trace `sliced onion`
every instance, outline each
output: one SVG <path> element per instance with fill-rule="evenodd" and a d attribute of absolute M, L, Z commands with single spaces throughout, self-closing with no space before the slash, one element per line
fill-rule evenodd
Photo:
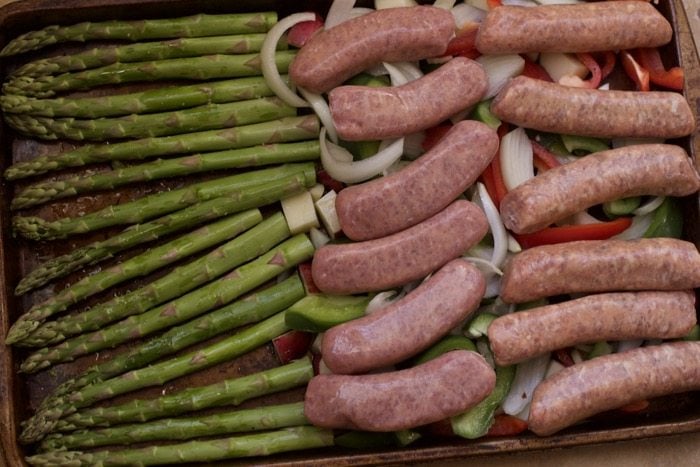
<path fill-rule="evenodd" d="M 326 129 L 329 137 L 334 143 L 338 144 L 338 137 L 337 133 L 328 104 L 322 95 L 311 92 L 299 87 L 298 90 L 311 106 L 320 120 L 322 124 Z"/>
<path fill-rule="evenodd" d="M 365 314 L 368 315 L 377 311 L 389 305 L 400 298 L 396 291 L 384 291 L 386 292 L 381 292 L 371 299 L 367 306 L 365 310 Z"/>
<path fill-rule="evenodd" d="M 523 58 L 516 54 L 505 54 L 503 55 L 483 55 L 476 59 L 484 68 L 488 78 L 488 88 L 483 100 L 485 100 L 495 96 L 511 78 L 521 74 L 524 68 L 525 62 Z"/>
<path fill-rule="evenodd" d="M 404 61 L 400 62 L 393 62 L 392 65 L 396 68 L 402 72 L 405 77 L 409 82 L 419 79 L 424 76 L 424 74 L 417 64 L 413 62 Z"/>
<path fill-rule="evenodd" d="M 502 0 L 502 4 L 505 5 L 514 6 L 531 7 L 535 7 L 539 5 L 534 1 L 530 0 Z"/>
<path fill-rule="evenodd" d="M 320 137 L 321 161 L 324 168 L 332 178 L 345 183 L 358 183 L 369 179 L 381 173 L 401 157 L 403 150 L 403 137 L 394 141 L 383 150 L 368 158 L 358 161 L 352 161 L 352 155 L 345 149 L 326 140 L 326 129 L 322 127 Z"/>
<path fill-rule="evenodd" d="M 425 132 L 421 131 L 421 132 L 414 133 L 404 136 L 404 157 L 411 160 L 414 160 L 421 156 L 425 152 L 423 149 L 422 144 L 425 139 Z"/>
<path fill-rule="evenodd" d="M 330 237 L 326 233 L 321 230 L 317 228 L 312 227 L 309 232 L 309 236 L 312 243 L 316 249 L 320 248 L 322 246 L 330 242 Z"/>
<path fill-rule="evenodd" d="M 618 342 L 617 351 L 619 353 L 634 349 L 642 346 L 645 340 L 641 339 L 636 339 L 632 340 L 626 340 Z"/>
<path fill-rule="evenodd" d="M 448 10 L 452 9 L 454 6 L 456 2 L 456 0 L 435 0 L 433 4 L 434 7 L 441 8 Z"/>
<path fill-rule="evenodd" d="M 516 305 L 503 302 L 501 298 L 497 297 L 493 302 L 483 306 L 479 307 L 477 313 L 490 313 L 499 316 L 501 316 L 515 312 Z"/>
<path fill-rule="evenodd" d="M 284 18 L 274 25 L 267 33 L 261 48 L 260 54 L 261 62 L 261 68 L 265 81 L 273 92 L 288 105 L 295 107 L 309 107 L 308 103 L 296 94 L 284 83 L 276 66 L 275 55 L 277 44 L 284 33 L 293 26 L 301 22 L 312 21 L 316 18 L 315 13 L 309 12 L 304 13 L 296 13 Z"/>
<path fill-rule="evenodd" d="M 330 29 L 351 18 L 351 14 L 356 2 L 353 0 L 334 0 L 330 7 L 324 23 L 324 29 Z"/>
<path fill-rule="evenodd" d="M 584 1 L 578 0 L 537 0 L 537 3 L 541 5 L 546 5 L 565 4 L 574 4 L 585 3 Z"/>
<path fill-rule="evenodd" d="M 557 52 L 544 52 L 540 54 L 539 61 L 540 65 L 546 70 L 549 75 L 555 82 L 559 82 L 563 77 L 576 77 L 582 79 L 589 73 L 589 69 L 573 54 Z"/>
<path fill-rule="evenodd" d="M 482 259 L 488 261 L 492 258 L 493 254 L 493 248 L 481 244 L 477 244 L 468 250 L 468 255 L 473 257 Z"/>
<path fill-rule="evenodd" d="M 639 216 L 648 214 L 654 211 L 661 206 L 665 199 L 665 196 L 657 196 L 652 200 L 639 207 L 633 211 L 633 214 Z"/>
<path fill-rule="evenodd" d="M 632 220 L 632 224 L 622 232 L 612 237 L 613 239 L 626 240 L 632 240 L 642 238 L 645 232 L 648 230 L 652 223 L 654 214 L 650 213 L 649 214 L 634 216 Z"/>
<path fill-rule="evenodd" d="M 350 19 L 356 18 L 367 14 L 375 11 L 375 10 L 371 8 L 360 7 L 356 7 L 351 10 L 350 15 Z"/>
<path fill-rule="evenodd" d="M 401 69 L 390 63 L 384 62 L 382 64 L 388 72 L 390 77 L 392 86 L 401 86 L 409 82 L 411 80 L 404 73 Z"/>
<path fill-rule="evenodd" d="M 490 228 L 494 243 L 494 249 L 491 261 L 497 268 L 501 267 L 506 258 L 508 248 L 507 231 L 502 221 L 498 210 L 488 193 L 484 185 L 480 181 L 477 185 L 477 190 L 481 203 L 480 203 L 486 215 Z"/>
<path fill-rule="evenodd" d="M 485 339 L 479 339 L 476 341 L 476 345 L 478 353 L 482 355 L 486 361 L 491 367 L 495 368 L 495 363 L 494 359 L 493 354 L 488 343 Z"/>
<path fill-rule="evenodd" d="M 518 242 L 512 235 L 508 234 L 508 251 L 512 253 L 518 253 L 522 251 L 522 247 L 521 246 Z"/>
<path fill-rule="evenodd" d="M 505 135 L 502 139 L 499 153 L 502 175 L 505 186 L 509 191 L 526 181 L 534 177 L 533 155 L 533 151 L 531 143 L 524 129 L 519 127 Z"/>
<path fill-rule="evenodd" d="M 473 256 L 464 256 L 463 258 L 475 265 L 476 267 L 486 275 L 496 275 L 503 276 L 503 271 L 490 261 L 485 259 Z"/>
<path fill-rule="evenodd" d="M 527 360 L 517 365 L 516 372 L 511 388 L 502 405 L 502 407 L 505 413 L 514 416 L 522 412 L 531 401 L 533 392 L 536 387 L 543 379 L 549 366 L 550 354 L 546 354 Z"/>
<path fill-rule="evenodd" d="M 416 6 L 417 2 L 414 0 L 375 0 L 374 5 L 376 10 L 384 9 L 402 7 L 407 7 Z"/>

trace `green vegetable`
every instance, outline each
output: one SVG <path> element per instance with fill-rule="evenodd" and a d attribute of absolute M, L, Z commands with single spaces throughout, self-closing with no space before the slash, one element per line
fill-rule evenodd
<path fill-rule="evenodd" d="M 421 354 L 413 361 L 413 365 L 418 365 L 438 357 L 447 352 L 454 350 L 465 350 L 476 351 L 476 347 L 471 340 L 463 336 L 451 335 L 445 337 Z"/>
<path fill-rule="evenodd" d="M 313 332 L 322 332 L 336 325 L 364 316 L 366 308 L 371 298 L 365 296 L 334 296 L 319 294 L 305 296 L 286 311 L 286 323 L 292 329 Z"/>
<path fill-rule="evenodd" d="M 630 215 L 634 210 L 638 208 L 641 202 L 641 197 L 630 197 L 607 202 L 603 204 L 603 210 L 607 217 L 611 219 L 621 216 Z"/>
<path fill-rule="evenodd" d="M 86 145 L 70 151 L 46 156 L 39 156 L 30 161 L 16 163 L 5 170 L 5 179 L 12 180 L 23 178 L 65 168 L 82 166 L 93 163 L 148 159 L 154 157 L 242 148 L 256 145 L 313 139 L 318 137 L 320 126 L 317 116 L 308 115 L 300 117 L 290 117 L 267 122 L 241 126 L 220 130 L 215 130 L 108 144 Z"/>
<path fill-rule="evenodd" d="M 604 341 L 599 342 L 595 343 L 591 351 L 587 354 L 587 359 L 591 359 L 605 355 L 613 353 L 613 348 L 608 342 Z"/>
<path fill-rule="evenodd" d="M 10 41 L 0 52 L 0 56 L 8 56 L 42 48 L 53 44 L 74 41 L 83 42 L 93 40 L 126 40 L 131 41 L 186 37 L 194 37 L 267 32 L 277 21 L 277 14 L 273 12 L 263 12 L 259 13 L 247 13 L 212 15 L 201 14 L 179 18 L 151 19 L 131 21 L 117 20 L 97 22 L 85 22 L 66 26 L 54 25 L 23 34 Z"/>
<path fill-rule="evenodd" d="M 472 113 L 470 118 L 481 122 L 485 124 L 491 128 L 495 130 L 501 125 L 501 121 L 491 112 L 490 107 L 492 99 L 488 100 L 482 101 L 477 104 Z"/>
<path fill-rule="evenodd" d="M 696 324 L 684 338 L 683 336 L 683 340 L 688 341 L 700 341 L 700 325 Z"/>
<path fill-rule="evenodd" d="M 565 147 L 559 134 L 534 132 L 527 132 L 531 139 L 533 139 L 555 155 L 564 156 L 569 156 L 570 154 L 566 147 Z"/>
<path fill-rule="evenodd" d="M 664 237 L 681 238 L 683 230 L 683 213 L 678 199 L 670 197 L 666 197 L 663 203 L 658 207 L 654 213 L 651 225 L 644 234 L 643 237 L 647 238 L 656 237 Z"/>
<path fill-rule="evenodd" d="M 487 331 L 489 326 L 498 316 L 490 313 L 482 312 L 484 313 L 479 313 L 476 317 L 472 319 L 464 333 L 469 337 L 474 338 L 478 338 L 483 336 L 487 336 Z"/>
<path fill-rule="evenodd" d="M 417 431 L 413 430 L 401 430 L 393 433 L 398 443 L 401 447 L 405 447 L 421 438 L 421 433 Z"/>
<path fill-rule="evenodd" d="M 610 149 L 610 144 L 603 140 L 596 138 L 583 136 L 565 135 L 561 135 L 561 139 L 564 146 L 569 153 L 576 155 L 583 155 L 596 152 L 605 151 Z"/>
<path fill-rule="evenodd" d="M 483 400 L 478 404 L 464 413 L 451 418 L 451 423 L 454 433 L 468 439 L 475 439 L 485 435 L 493 423 L 495 410 L 499 407 L 507 395 L 515 376 L 516 365 L 511 365 L 504 367 L 496 366 L 496 383 L 493 391 Z"/>
<path fill-rule="evenodd" d="M 374 76 L 368 73 L 361 73 L 351 78 L 347 83 L 348 85 L 352 85 L 374 87 L 386 87 L 391 85 L 391 83 L 387 76 Z"/>

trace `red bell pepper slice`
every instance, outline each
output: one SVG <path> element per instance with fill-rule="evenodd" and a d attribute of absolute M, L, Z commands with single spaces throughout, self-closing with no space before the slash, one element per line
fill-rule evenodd
<path fill-rule="evenodd" d="M 487 0 L 487 5 L 489 9 L 493 9 L 497 7 L 502 6 L 502 1 L 500 0 Z"/>
<path fill-rule="evenodd" d="M 476 48 L 475 42 L 479 27 L 479 23 L 468 23 L 460 29 L 452 40 L 448 44 L 444 55 L 449 56 L 460 56 L 472 59 L 478 58 L 481 54 Z"/>
<path fill-rule="evenodd" d="M 636 86 L 639 91 L 650 91 L 650 73 L 638 63 L 628 51 L 620 51 L 621 61 L 626 74 L 633 80 Z"/>
<path fill-rule="evenodd" d="M 684 79 L 684 70 L 680 67 L 672 67 L 666 71 L 657 48 L 642 48 L 634 51 L 633 56 L 642 67 L 649 72 L 649 78 L 652 83 L 667 88 L 679 91 L 683 91 Z"/>
<path fill-rule="evenodd" d="M 527 430 L 528 426 L 527 422 L 508 414 L 500 414 L 495 416 L 494 422 L 488 431 L 486 436 L 513 436 L 521 433 Z"/>
<path fill-rule="evenodd" d="M 421 144 L 421 146 L 424 151 L 428 151 L 439 142 L 452 127 L 452 124 L 440 124 L 436 126 L 429 128 L 425 131 L 425 136 Z"/>
<path fill-rule="evenodd" d="M 319 169 L 317 172 L 317 181 L 321 184 L 326 188 L 330 190 L 334 190 L 336 193 L 342 190 L 345 186 L 343 183 L 333 178 L 323 169 Z"/>
<path fill-rule="evenodd" d="M 604 58 L 603 64 L 601 68 L 601 80 L 604 79 L 610 75 L 614 68 L 617 60 L 617 56 L 613 51 L 603 52 L 603 60 Z"/>
<path fill-rule="evenodd" d="M 298 265 L 299 274 L 301 278 L 307 294 L 317 294 L 321 292 L 314 282 L 312 275 L 312 267 L 311 262 L 305 262 Z"/>
<path fill-rule="evenodd" d="M 531 143 L 533 150 L 534 160 L 534 164 L 539 171 L 544 171 L 560 166 L 561 164 L 554 154 L 544 147 L 535 141 L 531 139 Z"/>
<path fill-rule="evenodd" d="M 308 352 L 314 339 L 314 334 L 307 332 L 295 330 L 291 330 L 273 339 L 272 343 L 276 354 L 281 363 L 285 364 L 302 357 Z"/>
<path fill-rule="evenodd" d="M 570 225 L 558 227 L 549 227 L 534 233 L 526 234 L 515 234 L 515 238 L 523 248 L 529 248 L 542 245 L 561 243 L 582 240 L 598 240 L 607 239 L 622 232 L 631 225 L 632 219 L 628 217 L 622 217 L 612 221 L 592 224 Z"/>
<path fill-rule="evenodd" d="M 569 348 L 564 349 L 558 349 L 553 352 L 553 356 L 555 360 L 565 367 L 573 366 L 575 363 L 572 356 Z"/>
<path fill-rule="evenodd" d="M 528 77 L 545 81 L 549 82 L 553 82 L 553 80 L 546 70 L 542 66 L 535 62 L 531 60 L 525 55 L 520 55 L 524 60 L 524 66 L 523 70 L 521 74 Z"/>
<path fill-rule="evenodd" d="M 287 36 L 287 44 L 300 48 L 319 30 L 323 28 L 324 23 L 320 15 L 317 12 L 314 20 L 300 22 L 291 27 Z"/>
<path fill-rule="evenodd" d="M 584 82 L 588 88 L 595 89 L 599 87 L 602 79 L 602 73 L 601 69 L 599 65 L 592 55 L 588 53 L 576 53 L 577 57 L 588 69 L 591 74 L 591 76 L 588 80 L 584 80 Z"/>

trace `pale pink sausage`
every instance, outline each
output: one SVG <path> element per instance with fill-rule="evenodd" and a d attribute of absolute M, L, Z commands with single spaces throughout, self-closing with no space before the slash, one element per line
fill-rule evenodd
<path fill-rule="evenodd" d="M 325 93 L 354 75 L 382 62 L 413 61 L 442 55 L 454 34 L 455 26 L 454 18 L 449 11 L 439 8 L 427 6 L 382 9 L 344 22 L 334 27 L 314 35 L 299 51 L 289 68 L 290 79 L 297 85 L 315 93 Z"/>
<path fill-rule="evenodd" d="M 343 232 L 352 240 L 366 240 L 385 236 L 407 228 L 435 214 L 453 201 L 470 186 L 490 163 L 497 151 L 499 142 L 496 132 L 478 121 L 465 120 L 458 123 L 430 150 L 398 172 L 360 184 L 347 187 L 338 193 L 335 206 Z"/>
<path fill-rule="evenodd" d="M 501 298 L 507 303 L 521 303 L 545 297 L 569 293 L 646 290 L 685 290 L 700 287 L 700 255 L 694 244 L 686 241 L 669 238 L 649 238 L 636 240 L 599 240 L 581 241 L 535 247 L 519 252 L 506 263 L 501 283 Z"/>
<path fill-rule="evenodd" d="M 304 404 L 305 415 L 313 425 L 327 428 L 357 429 L 382 432 L 412 428 L 456 415 L 479 403 L 493 390 L 495 383 L 495 373 L 480 354 L 471 351 L 455 350 L 420 365 L 404 370 L 386 373 L 363 375 L 319 375 L 312 378 L 307 387 Z"/>
<path fill-rule="evenodd" d="M 613 138 L 618 137 L 644 137 L 675 138 L 689 135 L 695 128 L 695 120 L 689 105 L 683 95 L 675 92 L 653 91 L 647 92 L 587 89 L 570 87 L 522 76 L 510 80 L 492 102 L 491 109 L 496 116 L 505 121 L 523 127 L 553 133 Z"/>
<path fill-rule="evenodd" d="M 617 408 L 636 401 L 676 393 L 700 390 L 700 342 L 676 342 L 641 348 L 599 357 L 565 368 L 539 384 L 533 394 L 528 423 L 529 429 L 540 436 L 547 436 L 598 413 Z"/>
<path fill-rule="evenodd" d="M 526 53 L 531 52 L 584 52 L 622 50 L 644 47 L 656 47 L 670 42 L 672 35 L 672 26 L 652 4 L 636 1 L 607 1 L 565 5 L 548 5 L 532 7 L 507 6 L 491 9 L 480 26 L 476 41 L 476 48 L 484 54 Z"/>
<path fill-rule="evenodd" d="M 610 340 L 615 341 L 635 339 L 671 339 L 685 336 L 697 322 L 695 306 L 695 293 L 691 291 L 646 291 L 642 292 L 612 293 L 599 294 L 510 314 L 499 317 L 492 322 L 488 329 L 489 342 L 496 361 L 500 366 L 514 364 L 554 350 L 579 344 Z"/>
<path fill-rule="evenodd" d="M 481 209 L 469 201 L 458 200 L 427 220 L 400 232 L 377 239 L 353 243 L 325 245 L 316 251 L 312 263 L 312 276 L 315 283 L 322 292 L 333 294 L 350 294 L 390 289 L 424 277 L 451 260 L 463 254 L 483 237 L 488 230 L 487 220 Z"/>
<path fill-rule="evenodd" d="M 329 93 L 330 110 L 339 136 L 345 140 L 375 140 L 400 137 L 432 127 L 463 110 L 468 108 L 481 100 L 487 90 L 488 82 L 485 71 L 479 63 L 464 57 L 456 57 L 440 67 L 418 79 L 401 86 L 381 87 L 359 86 L 339 86 Z"/>
<path fill-rule="evenodd" d="M 647 195 L 666 196 L 685 196 L 697 192 L 700 187 L 700 177 L 687 153 L 677 145 L 649 144 L 623 147 L 588 155 L 568 164 L 546 171 L 516 187 L 505 196 L 500 206 L 502 219 L 507 228 L 518 234 L 531 233 L 597 204 L 633 196 Z"/>
<path fill-rule="evenodd" d="M 441 338 L 477 309 L 485 291 L 485 281 L 481 272 L 465 259 L 455 259 L 447 264 L 403 298 L 367 316 L 333 327 L 324 334 L 321 353 L 324 362 L 333 373 L 352 374 L 361 373 L 395 364 L 411 357 L 424 350 Z"/>

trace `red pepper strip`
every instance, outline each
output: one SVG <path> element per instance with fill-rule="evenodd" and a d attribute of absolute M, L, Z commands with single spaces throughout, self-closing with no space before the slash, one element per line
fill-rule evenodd
<path fill-rule="evenodd" d="M 502 5 L 502 1 L 500 0 L 487 0 L 487 5 L 489 9 L 492 9 Z"/>
<path fill-rule="evenodd" d="M 582 240 L 598 240 L 607 239 L 622 232 L 631 225 L 632 219 L 628 217 L 622 217 L 615 220 L 601 223 L 574 225 L 569 225 L 558 227 L 549 227 L 534 233 L 526 234 L 516 234 L 515 237 L 519 244 L 524 248 L 529 248 L 542 245 L 561 243 Z"/>
<path fill-rule="evenodd" d="M 314 20 L 301 22 L 294 25 L 289 31 L 287 37 L 287 41 L 289 45 L 300 48 L 318 31 L 323 28 L 324 23 L 320 15 L 316 12 Z"/>
<path fill-rule="evenodd" d="M 460 56 L 472 59 L 478 58 L 481 54 L 476 48 L 475 42 L 479 27 L 479 23 L 468 23 L 460 29 L 452 40 L 448 44 L 444 55 L 449 56 Z"/>
<path fill-rule="evenodd" d="M 626 73 L 634 82 L 639 91 L 650 91 L 650 72 L 640 66 L 630 53 L 626 51 L 620 51 L 621 59 L 623 67 Z"/>
<path fill-rule="evenodd" d="M 565 367 L 573 366 L 575 363 L 572 357 L 570 351 L 570 347 L 565 349 L 559 349 L 553 352 L 554 359 Z"/>
<path fill-rule="evenodd" d="M 429 128 L 425 131 L 425 137 L 421 145 L 424 151 L 427 151 L 437 144 L 452 127 L 452 124 L 439 124 L 439 125 Z"/>
<path fill-rule="evenodd" d="M 301 278 L 307 294 L 317 294 L 321 292 L 313 280 L 311 266 L 311 262 L 305 262 L 298 265 L 299 274 Z"/>
<path fill-rule="evenodd" d="M 538 170 L 543 171 L 557 167 L 561 165 L 558 159 L 556 159 L 555 155 L 543 146 L 531 139 L 531 143 L 533 150 L 534 158 L 534 163 Z"/>
<path fill-rule="evenodd" d="M 651 82 L 657 85 L 679 91 L 683 91 L 684 77 L 684 70 L 680 67 L 673 67 L 666 70 L 662 62 L 659 52 L 657 48 L 642 48 L 634 51 L 633 56 L 641 66 L 649 72 L 649 78 Z"/>
<path fill-rule="evenodd" d="M 334 190 L 336 193 L 343 189 L 345 186 L 343 183 L 332 178 L 325 170 L 321 169 L 317 171 L 317 181 L 321 184 L 326 188 L 330 190 Z"/>
<path fill-rule="evenodd" d="M 482 173 L 480 178 L 486 189 L 490 197 L 494 203 L 498 208 L 500 202 L 496 188 L 493 173 L 492 167 L 490 163 Z M 495 156 L 498 157 L 498 155 Z"/>
<path fill-rule="evenodd" d="M 277 337 L 272 341 L 274 349 L 281 363 L 285 364 L 302 357 L 307 353 L 314 339 L 314 334 L 307 332 L 295 330 L 291 330 Z"/>
<path fill-rule="evenodd" d="M 601 69 L 601 80 L 609 76 L 615 67 L 617 55 L 613 51 L 603 52 L 604 60 L 603 65 Z"/>
<path fill-rule="evenodd" d="M 493 199 L 494 203 L 496 207 L 500 208 L 500 204 L 503 199 L 506 195 L 508 191 L 505 185 L 502 174 L 499 154 L 497 153 L 490 164 L 493 176 L 494 187 L 496 194 L 496 199 Z"/>
<path fill-rule="evenodd" d="M 487 432 L 486 436 L 513 436 L 521 433 L 528 429 L 528 423 L 516 417 L 506 414 L 500 414 L 495 416 L 495 419 L 493 424 Z"/>
<path fill-rule="evenodd" d="M 599 87 L 602 79 L 602 74 L 601 69 L 599 65 L 590 53 L 577 53 L 577 58 L 587 67 L 591 74 L 591 78 L 584 81 L 584 82 L 588 88 L 595 89 Z"/>
<path fill-rule="evenodd" d="M 617 409 L 625 413 L 637 413 L 642 411 L 649 407 L 650 404 L 648 400 L 639 400 L 641 401 L 636 401 L 625 405 Z"/>
<path fill-rule="evenodd" d="M 525 55 L 521 55 L 525 62 L 523 70 L 522 75 L 535 79 L 543 80 L 544 81 L 553 82 L 553 80 L 546 70 L 542 66 L 535 62 L 531 60 Z"/>

